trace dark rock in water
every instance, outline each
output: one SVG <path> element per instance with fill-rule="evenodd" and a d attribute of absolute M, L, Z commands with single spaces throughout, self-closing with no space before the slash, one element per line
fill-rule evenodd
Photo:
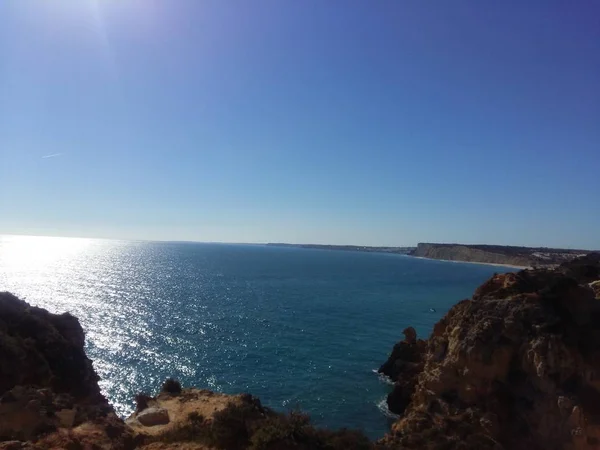
<path fill-rule="evenodd" d="M 390 377 L 395 383 L 393 391 L 388 396 L 387 401 L 389 410 L 395 414 L 399 414 L 403 413 L 410 400 L 415 388 L 416 376 L 423 368 L 423 356 L 425 349 L 425 341 L 421 340 L 417 340 L 417 334 L 413 327 L 409 327 L 404 330 L 405 339 L 394 346 L 392 353 L 386 362 L 379 368 L 378 372 Z"/>
<path fill-rule="evenodd" d="M 380 444 L 403 449 L 592 449 L 600 447 L 600 302 L 589 284 L 600 278 L 600 255 L 595 254 L 566 263 L 553 270 L 530 270 L 494 276 L 477 289 L 472 299 L 459 302 L 435 326 L 431 337 L 419 347 L 404 340 L 395 346 L 390 357 L 380 370 L 396 380 L 396 387 L 388 399 L 389 409 L 403 414 Z"/>
<path fill-rule="evenodd" d="M 425 349 L 425 341 L 421 340 L 417 340 L 417 334 L 413 327 L 404 329 L 405 339 L 395 345 L 389 358 L 377 371 L 389 377 L 395 382 L 403 372 L 407 364 L 417 364 L 422 362 L 422 355 Z"/>

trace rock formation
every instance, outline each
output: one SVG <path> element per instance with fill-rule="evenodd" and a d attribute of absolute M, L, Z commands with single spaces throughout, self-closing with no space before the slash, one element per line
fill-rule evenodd
<path fill-rule="evenodd" d="M 77 319 L 69 314 L 55 315 L 43 309 L 34 307 L 8 293 L 0 293 L 0 449 L 41 448 L 65 448 L 70 444 L 83 448 L 84 444 L 94 442 L 101 448 L 130 448 L 133 444 L 133 435 L 116 415 L 98 388 L 98 377 L 84 351 L 84 333 Z"/>
<path fill-rule="evenodd" d="M 412 332 L 406 334 L 407 338 L 395 346 L 390 357 L 379 370 L 395 380 L 395 388 L 388 398 L 389 409 L 401 415 L 381 444 L 395 448 L 416 449 L 587 449 L 600 448 L 600 302 L 594 289 L 600 277 L 600 254 L 591 254 L 550 270 L 530 270 L 494 276 L 477 289 L 472 299 L 458 302 L 436 326 L 427 341 L 417 340 Z"/>

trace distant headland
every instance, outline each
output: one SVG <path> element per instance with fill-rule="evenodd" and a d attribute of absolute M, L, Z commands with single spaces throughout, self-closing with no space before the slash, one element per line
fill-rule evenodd
<path fill-rule="evenodd" d="M 523 268 L 528 267 L 552 267 L 586 254 L 592 250 L 566 249 L 561 249 L 541 247 L 531 247 L 492 245 L 483 244 L 479 245 L 451 243 L 420 243 L 415 247 L 384 247 L 349 245 L 298 244 L 278 243 L 267 243 L 268 246 L 329 250 L 353 251 L 377 253 L 386 253 L 399 254 L 430 259 L 500 265 L 504 265 Z"/>
<path fill-rule="evenodd" d="M 332 250 L 351 251 L 383 253 L 405 254 L 409 254 L 414 251 L 417 247 L 378 247 L 368 246 L 346 245 L 334 245 L 312 244 L 300 244 L 278 243 L 268 243 L 267 246 L 284 247 L 292 247 L 310 249 Z"/>
<path fill-rule="evenodd" d="M 415 250 L 409 254 L 413 256 L 441 260 L 507 265 L 521 267 L 552 267 L 586 254 L 591 250 L 561 249 L 538 247 L 504 246 L 496 245 L 476 245 L 429 243 L 419 243 Z"/>

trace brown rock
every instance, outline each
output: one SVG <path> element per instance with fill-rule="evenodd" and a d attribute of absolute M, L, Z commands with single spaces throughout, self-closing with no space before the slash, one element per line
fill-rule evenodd
<path fill-rule="evenodd" d="M 417 339 L 417 335 L 416 331 L 413 327 L 409 327 L 405 329 L 404 328 L 403 333 L 405 337 L 405 342 L 409 344 L 415 344 Z"/>
<path fill-rule="evenodd" d="M 55 413 L 55 414 L 59 422 L 59 426 L 63 428 L 72 428 L 75 421 L 76 413 L 76 409 L 63 409 Z"/>
<path fill-rule="evenodd" d="M 55 315 L 43 309 L 32 306 L 8 293 L 0 293 L 0 395 L 18 385 L 30 385 L 50 389 L 55 393 L 69 393 L 77 399 L 98 403 L 107 402 L 101 394 L 97 383 L 98 377 L 84 351 L 84 333 L 77 319 L 69 314 Z"/>
<path fill-rule="evenodd" d="M 84 333 L 77 319 L 69 314 L 56 315 L 40 308 L 33 307 L 8 293 L 0 293 L 0 440 L 13 439 L 28 441 L 26 448 L 33 448 L 31 442 L 49 435 L 55 435 L 60 427 L 71 428 L 88 421 L 101 420 L 113 411 L 100 392 L 97 381 L 98 377 L 84 351 Z M 68 448 L 57 444 L 48 448 Z M 113 444 L 108 448 L 119 448 Z"/>
<path fill-rule="evenodd" d="M 169 415 L 166 409 L 154 407 L 149 407 L 137 414 L 137 419 L 141 424 L 145 426 L 149 426 L 164 425 L 169 423 Z"/>
<path fill-rule="evenodd" d="M 392 431 L 380 444 L 403 449 L 438 449 L 447 448 L 476 449 L 585 449 L 600 448 L 600 314 L 600 303 L 588 283 L 600 277 L 600 255 L 589 255 L 551 270 L 538 269 L 494 276 L 475 291 L 473 299 L 460 302 L 436 325 L 431 338 L 425 342 L 423 353 L 416 352 L 407 338 L 396 345 L 389 359 L 380 370 L 397 382 L 388 399 L 388 406 L 403 416 L 392 426 Z M 418 362 L 417 366 L 407 364 L 412 360 Z"/>

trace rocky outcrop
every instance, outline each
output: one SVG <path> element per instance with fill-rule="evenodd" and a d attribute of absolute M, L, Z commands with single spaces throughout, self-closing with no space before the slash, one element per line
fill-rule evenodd
<path fill-rule="evenodd" d="M 395 379 L 396 387 L 388 399 L 389 408 L 401 416 L 381 444 L 395 448 L 418 449 L 587 449 L 600 448 L 600 302 L 590 284 L 600 278 L 600 254 L 593 254 L 562 265 L 554 270 L 530 270 L 494 276 L 479 288 L 471 299 L 460 302 L 436 325 L 430 338 L 421 345 L 418 340 L 408 338 L 396 345 L 390 357 L 379 370 Z"/>
<path fill-rule="evenodd" d="M 105 418 L 114 412 L 100 392 L 97 376 L 84 352 L 84 333 L 77 319 L 69 314 L 56 315 L 32 306 L 10 294 L 0 292 L 0 441 L 14 439 L 31 440 L 60 429 L 71 429 L 87 421 Z"/>
<path fill-rule="evenodd" d="M 84 350 L 84 333 L 77 319 L 68 313 L 58 315 L 52 314 L 44 309 L 33 307 L 9 293 L 0 293 L 0 369 L 0 396 L 17 385 L 48 388 L 57 394 L 62 393 L 71 395 L 75 400 L 93 403 L 106 402 L 100 393 L 97 382 L 98 378 L 93 369 L 91 361 L 86 357 Z"/>
<path fill-rule="evenodd" d="M 435 259 L 452 261 L 475 262 L 490 264 L 500 264 L 518 267 L 548 267 L 569 261 L 588 252 L 584 250 L 538 248 L 491 245 L 473 245 L 426 243 L 419 243 L 417 247 L 410 255 L 414 256 Z"/>
<path fill-rule="evenodd" d="M 410 327 L 402 331 L 406 338 L 395 345 L 390 356 L 386 362 L 379 368 L 379 372 L 389 377 L 395 382 L 393 391 L 388 395 L 387 400 L 389 410 L 396 414 L 402 414 L 408 405 L 415 390 L 416 384 L 417 376 L 423 369 L 424 361 L 423 357 L 425 352 L 426 342 L 422 340 L 417 340 L 417 335 L 415 329 Z"/>

